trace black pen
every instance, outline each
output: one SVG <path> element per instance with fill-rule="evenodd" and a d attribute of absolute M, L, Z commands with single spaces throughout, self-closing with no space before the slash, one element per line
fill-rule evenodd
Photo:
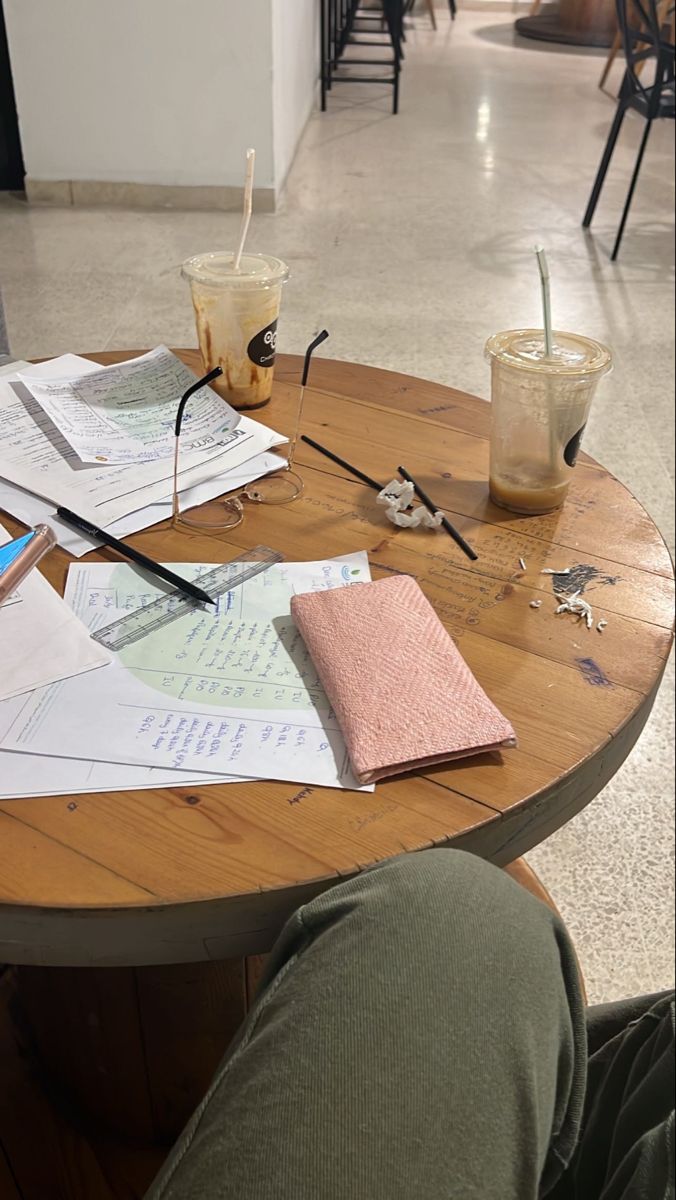
<path fill-rule="evenodd" d="M 216 602 L 207 593 L 194 584 L 184 579 L 147 556 L 112 536 L 86 519 L 81 517 L 64 507 L 57 507 L 56 515 L 68 524 L 116 551 L 124 557 L 171 584 L 190 598 L 202 603 L 214 604 Z"/>
<path fill-rule="evenodd" d="M 442 512 L 442 526 L 463 551 L 467 557 L 473 561 L 479 559 L 477 554 Z M 414 491 L 422 503 L 432 514 L 437 514 L 440 510 L 406 470 L 400 465 L 397 470 L 402 477 L 413 485 Z"/>

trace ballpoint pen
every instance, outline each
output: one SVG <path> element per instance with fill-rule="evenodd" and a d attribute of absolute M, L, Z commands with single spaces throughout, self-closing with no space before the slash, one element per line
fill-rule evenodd
<path fill-rule="evenodd" d="M 0 603 L 14 592 L 29 572 L 56 543 L 56 538 L 52 530 L 44 524 L 40 524 L 28 533 L 0 547 Z"/>
<path fill-rule="evenodd" d="M 169 583 L 189 597 L 201 603 L 215 604 L 215 601 L 210 596 L 196 585 L 184 579 L 162 565 L 109 534 L 86 519 L 63 507 L 57 507 L 57 514 L 63 521 L 114 550 L 129 560 Z"/>

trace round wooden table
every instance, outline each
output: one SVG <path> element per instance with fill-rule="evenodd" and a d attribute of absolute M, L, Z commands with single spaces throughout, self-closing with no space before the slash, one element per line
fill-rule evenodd
<path fill-rule="evenodd" d="M 373 368 L 316 359 L 304 406 L 303 430 L 384 484 L 402 462 L 446 511 L 480 556 L 471 564 L 443 532 L 395 530 L 375 502 L 375 493 L 302 442 L 295 460 L 306 484 L 303 497 L 286 506 L 247 506 L 243 524 L 226 535 L 204 536 L 159 526 L 134 536 L 132 543 L 161 561 L 223 561 L 255 543 L 271 544 L 291 560 L 315 559 L 367 549 L 374 579 L 396 571 L 414 574 L 483 687 L 512 722 L 519 736 L 519 749 L 435 767 L 380 783 L 372 794 L 268 782 L 12 800 L 0 804 L 0 962 L 20 963 L 25 1009 L 51 1066 L 72 1071 L 73 1045 L 82 1046 L 82 1028 L 106 1030 L 81 1067 L 83 1092 L 96 1055 L 117 1063 L 121 1052 L 167 1071 L 165 1043 L 181 1031 L 185 1067 L 203 1059 L 206 1079 L 225 1035 L 243 1015 L 258 963 L 290 911 L 322 890 L 386 857 L 431 846 L 460 846 L 502 865 L 511 862 L 579 812 L 611 778 L 633 747 L 650 713 L 672 641 L 673 577 L 670 557 L 651 518 L 622 484 L 590 458 L 582 454 L 565 508 L 548 516 L 525 518 L 493 507 L 487 492 L 489 405 L 452 388 Z M 544 568 L 572 568 L 578 586 L 608 624 L 602 635 L 555 611 L 551 577 Z M 285 433 L 292 429 L 301 359 L 279 356 L 272 403 L 256 415 Z M 43 561 L 44 572 L 63 589 L 70 556 L 58 549 Z M 164 1132 L 172 1130 L 191 1099 L 171 1085 Z M 178 352 L 198 374 L 202 367 L 197 351 Z M 139 352 L 93 354 L 106 364 Z M 90 557 L 114 558 L 105 550 Z"/>
<path fill-rule="evenodd" d="M 516 19 L 515 26 L 517 32 L 528 38 L 566 44 L 602 47 L 610 46 L 617 29 L 617 18 L 614 0 L 558 0 L 558 3 L 548 3 L 541 11 Z"/>

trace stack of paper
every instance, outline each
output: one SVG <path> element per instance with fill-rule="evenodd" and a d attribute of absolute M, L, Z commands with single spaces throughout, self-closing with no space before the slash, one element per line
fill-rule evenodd
<path fill-rule="evenodd" d="M 362 553 L 312 563 L 276 564 L 220 597 L 214 609 L 193 609 L 113 655 L 110 666 L 40 688 L 0 706 L 0 796 L 230 782 L 244 778 L 273 778 L 305 784 L 357 788 L 340 729 L 305 646 L 291 618 L 289 605 L 294 594 L 367 582 L 370 577 L 367 555 Z M 65 597 L 73 612 L 93 632 L 150 602 L 162 593 L 125 564 L 81 563 L 70 567 Z M 174 564 L 176 570 L 193 579 L 210 569 L 211 564 Z"/>
<path fill-rule="evenodd" d="M 13 363 L 0 371 L 0 418 L 6 433 L 0 465 L 0 505 L 29 526 L 48 519 L 62 545 L 77 557 L 86 553 L 93 545 L 53 516 L 57 504 L 64 505 L 119 537 L 131 534 L 171 515 L 173 428 L 179 397 L 196 378 L 165 346 L 154 351 L 128 363 L 105 369 L 71 354 L 43 364 Z M 207 388 L 188 402 L 179 462 L 179 484 L 182 508 L 194 506 L 279 468 L 280 458 L 268 452 L 286 439 L 271 429 L 234 411 Z"/>
<path fill-rule="evenodd" d="M 231 782 L 252 777 L 356 788 L 340 729 L 290 615 L 290 597 L 297 592 L 344 586 L 370 579 L 365 553 L 317 563 L 277 564 L 220 597 L 214 609 L 195 608 L 110 657 L 88 634 L 163 594 L 126 563 L 72 564 L 64 603 L 37 570 L 19 587 L 19 600 L 0 609 L 0 659 L 4 665 L 0 693 L 0 797 Z M 0 416 L 5 434 L 0 470 L 0 504 L 29 525 L 48 520 L 65 549 L 80 557 L 93 545 L 56 519 L 53 509 L 61 504 L 120 537 L 170 516 L 173 485 L 174 424 L 179 400 L 195 378 L 171 352 L 162 347 L 131 362 L 103 369 L 69 354 L 40 366 L 14 363 L 0 373 Z M 182 507 L 193 506 L 251 481 L 282 465 L 270 448 L 286 440 L 270 429 L 235 412 L 210 390 L 201 389 L 190 400 L 181 437 L 179 483 Z M 185 578 L 195 578 L 213 565 L 178 564 Z"/>

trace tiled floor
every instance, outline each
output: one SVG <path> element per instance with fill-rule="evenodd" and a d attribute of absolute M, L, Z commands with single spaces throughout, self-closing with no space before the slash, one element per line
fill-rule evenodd
<path fill-rule="evenodd" d="M 331 95 L 329 112 L 310 121 L 279 213 L 253 218 L 250 245 L 281 255 L 293 266 L 280 333 L 283 349 L 299 351 L 321 325 L 332 331 L 325 353 L 433 378 L 485 396 L 489 382 L 481 350 L 486 336 L 497 329 L 538 322 L 539 296 L 531 250 L 536 239 L 545 242 L 551 259 L 556 324 L 596 336 L 614 347 L 616 369 L 596 407 L 584 446 L 629 484 L 673 543 L 673 237 L 672 128 L 666 123 L 653 131 L 619 264 L 607 260 L 641 129 L 640 120 L 628 120 L 594 225 L 594 237 L 584 236 L 580 221 L 614 107 L 596 87 L 602 56 L 515 40 L 509 12 L 462 11 L 452 29 L 443 10 L 436 35 L 421 16 L 408 40 L 401 115 L 392 120 L 385 88 L 349 85 Z M 158 344 L 195 344 L 190 304 L 177 267 L 189 253 L 233 243 L 239 221 L 235 214 L 32 209 L 7 196 L 0 201 L 0 272 L 14 353 L 23 356 Z M 592 999 L 669 986 L 673 978 L 673 784 L 670 683 L 665 683 L 648 729 L 625 767 L 590 808 L 531 855 L 531 860 L 558 900 L 579 947 Z"/>

